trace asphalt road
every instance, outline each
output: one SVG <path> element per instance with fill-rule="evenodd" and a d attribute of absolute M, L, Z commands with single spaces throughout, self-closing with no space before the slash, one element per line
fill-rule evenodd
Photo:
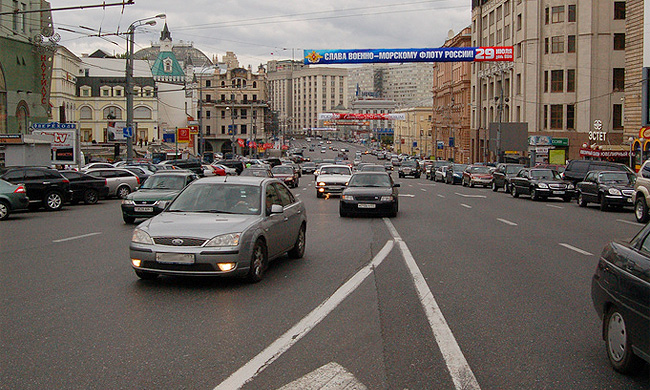
<path fill-rule="evenodd" d="M 312 373 L 320 368 L 326 377 L 333 362 L 345 372 L 348 388 L 389 389 L 454 389 L 461 371 L 472 375 L 481 389 L 646 389 L 650 387 L 649 368 L 634 376 L 619 375 L 610 368 L 590 294 L 591 279 L 600 251 L 609 240 L 631 238 L 640 228 L 630 211 L 601 212 L 595 207 L 584 208 L 557 200 L 534 202 L 525 196 L 515 199 L 503 192 L 449 185 L 418 179 L 396 179 L 400 186 L 400 213 L 388 222 L 381 218 L 339 218 L 338 199 L 316 199 L 312 175 L 303 176 L 295 192 L 305 203 L 309 217 L 306 256 L 299 260 L 280 259 L 272 264 L 263 282 L 251 285 L 238 280 L 164 277 L 152 282 L 139 281 L 129 265 L 128 246 L 133 227 L 122 222 L 118 200 L 106 200 L 91 206 L 68 206 L 60 212 L 20 212 L 0 225 L 0 389 L 211 389 L 218 388 L 276 389 L 302 379 L 294 388 L 318 388 Z M 310 156 L 332 158 L 336 152 L 319 153 L 319 147 Z M 431 294 L 423 305 L 419 292 L 428 290 Z M 443 319 L 446 326 L 431 325 L 431 319 Z M 439 310 L 426 310 L 434 302 Z M 363 161 L 376 161 L 369 154 Z"/>

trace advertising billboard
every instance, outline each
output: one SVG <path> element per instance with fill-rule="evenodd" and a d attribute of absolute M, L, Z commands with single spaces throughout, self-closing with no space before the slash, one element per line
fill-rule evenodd
<path fill-rule="evenodd" d="M 31 134 L 46 136 L 51 139 L 52 160 L 52 164 L 59 165 L 76 165 L 77 163 L 78 146 L 77 141 L 77 134 L 76 130 L 54 130 L 33 130 Z"/>
<path fill-rule="evenodd" d="M 435 62 L 445 62 L 504 61 L 514 61 L 514 50 L 512 46 L 501 46 L 497 47 L 471 47 L 449 48 L 426 48 L 392 49 L 326 50 L 304 50 L 304 64 L 308 65 L 325 64 L 347 64 L 380 63 Z"/>

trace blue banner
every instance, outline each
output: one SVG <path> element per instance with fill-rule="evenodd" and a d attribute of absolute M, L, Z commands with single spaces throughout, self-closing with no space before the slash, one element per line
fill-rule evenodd
<path fill-rule="evenodd" d="M 52 122 L 50 123 L 32 123 L 31 126 L 34 129 L 39 129 L 37 130 L 44 129 L 76 129 L 76 124 L 74 123 L 66 123 Z"/>
<path fill-rule="evenodd" d="M 451 47 L 441 48 L 382 49 L 338 50 L 304 50 L 304 64 L 350 64 L 373 63 L 395 63 L 418 62 L 448 62 L 497 61 L 513 61 L 513 47 L 507 46 L 505 47 L 463 47 L 455 48 Z"/>

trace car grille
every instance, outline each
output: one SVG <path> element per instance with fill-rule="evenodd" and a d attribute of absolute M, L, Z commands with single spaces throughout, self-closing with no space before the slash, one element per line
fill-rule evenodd
<path fill-rule="evenodd" d="M 135 201 L 133 202 L 137 205 L 152 205 L 157 201 Z"/>
<path fill-rule="evenodd" d="M 561 184 L 551 183 L 553 184 L 549 184 L 549 188 L 555 190 L 561 190 L 566 189 L 566 184 Z"/>
<path fill-rule="evenodd" d="M 154 240 L 155 244 L 161 245 L 176 246 L 201 246 L 207 241 L 204 239 L 191 238 L 171 237 L 155 237 Z M 177 239 L 183 242 L 179 245 L 174 244 L 173 241 Z"/>
<path fill-rule="evenodd" d="M 378 196 L 364 195 L 360 195 L 358 196 L 354 196 L 355 200 L 360 201 L 375 201 L 380 199 L 380 197 Z"/>
<path fill-rule="evenodd" d="M 624 196 L 633 196 L 634 192 L 634 190 L 623 190 L 621 191 Z"/>

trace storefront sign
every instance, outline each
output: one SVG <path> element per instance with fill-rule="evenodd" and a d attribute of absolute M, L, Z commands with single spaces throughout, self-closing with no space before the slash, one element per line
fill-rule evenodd
<path fill-rule="evenodd" d="M 53 122 L 49 123 L 35 123 L 31 124 L 31 127 L 38 130 L 43 129 L 76 129 L 76 124 L 74 123 L 66 123 Z"/>
<path fill-rule="evenodd" d="M 551 145 L 554 146 L 565 147 L 569 146 L 569 139 L 567 138 L 552 138 L 551 141 Z"/>
<path fill-rule="evenodd" d="M 77 153 L 76 144 L 76 130 L 34 130 L 31 134 L 38 135 L 42 135 L 50 138 L 52 154 L 52 164 L 76 164 L 76 157 Z"/>
<path fill-rule="evenodd" d="M 642 127 L 639 132 L 639 138 L 644 139 L 650 139 L 650 127 Z"/>
<path fill-rule="evenodd" d="M 179 143 L 190 142 L 190 129 L 188 128 L 178 128 L 177 131 L 177 138 Z"/>
<path fill-rule="evenodd" d="M 350 113 L 347 114 L 343 113 L 318 113 L 318 120 L 330 121 L 333 120 L 406 120 L 406 114 L 372 114 Z"/>
<path fill-rule="evenodd" d="M 581 148 L 580 151 L 580 156 L 583 157 L 606 158 L 609 157 L 619 158 L 618 157 L 624 158 L 622 157 L 629 157 L 629 151 L 606 151 L 596 150 Z"/>
<path fill-rule="evenodd" d="M 589 134 L 589 140 L 592 141 L 606 141 L 606 138 L 607 132 L 599 131 L 591 131 L 587 134 Z"/>
<path fill-rule="evenodd" d="M 551 146 L 552 144 L 552 137 L 548 136 L 529 136 L 528 139 L 528 144 L 531 146 Z"/>
<path fill-rule="evenodd" d="M 370 49 L 348 50 L 304 50 L 304 64 L 350 64 L 373 63 L 442 62 L 461 62 L 508 61 L 514 61 L 514 50 L 512 46 L 497 47 L 425 48 L 397 49 Z"/>
<path fill-rule="evenodd" d="M 23 142 L 22 138 L 22 134 L 0 134 L 0 144 L 20 144 Z"/>
<path fill-rule="evenodd" d="M 550 149 L 550 147 L 536 147 L 535 150 L 536 153 L 539 154 L 548 154 Z"/>

